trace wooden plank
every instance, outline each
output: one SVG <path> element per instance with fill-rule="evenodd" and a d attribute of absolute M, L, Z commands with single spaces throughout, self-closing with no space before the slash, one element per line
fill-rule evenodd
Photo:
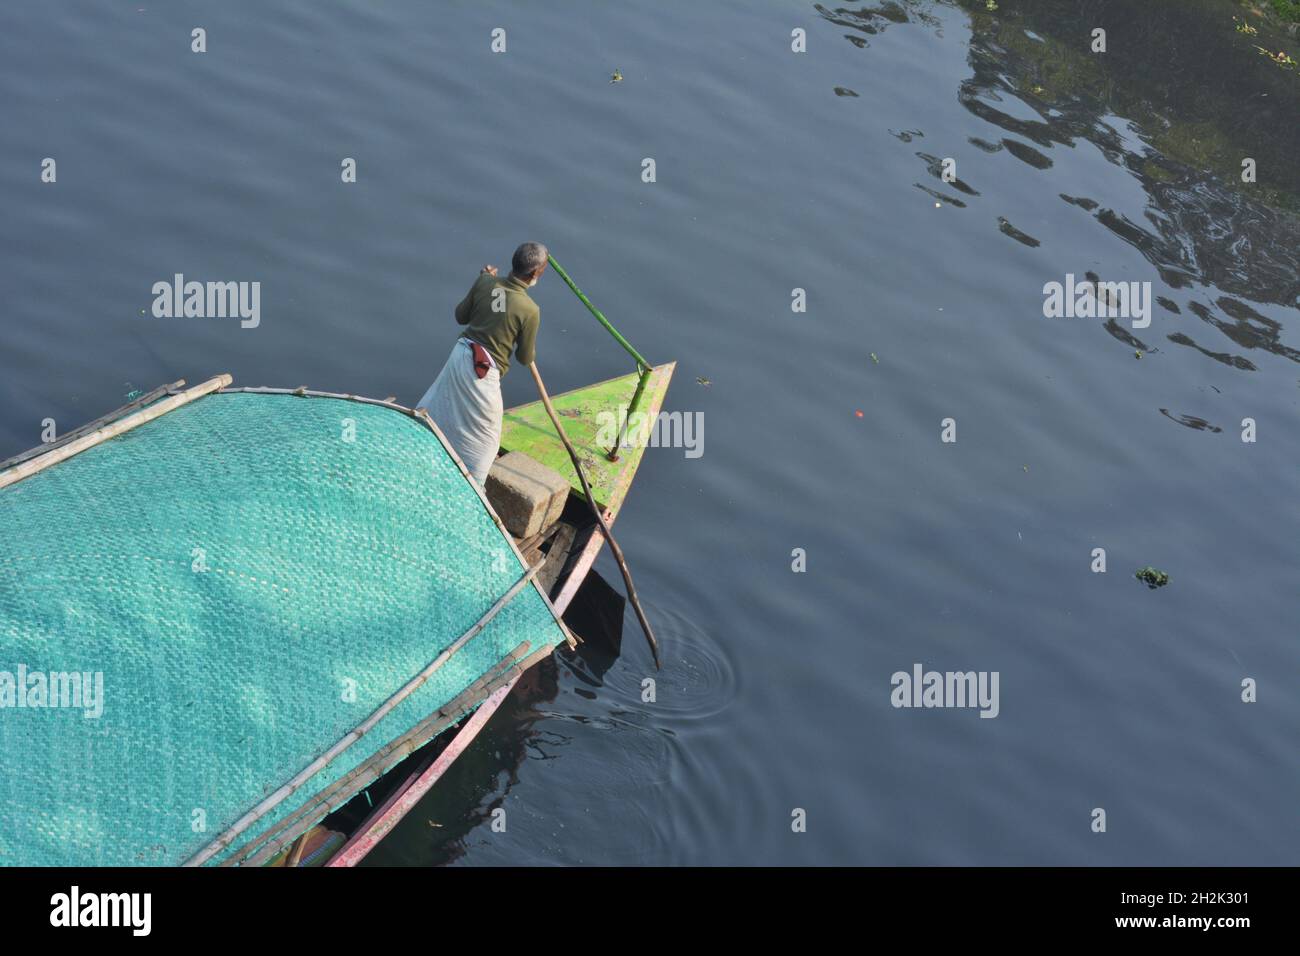
<path fill-rule="evenodd" d="M 343 805 L 372 782 L 447 729 L 457 724 L 494 690 L 552 652 L 550 645 L 529 653 L 529 643 L 525 640 L 500 662 L 449 703 L 444 705 L 403 734 L 386 744 L 352 770 L 316 794 L 304 804 L 222 861 L 221 866 L 256 865 L 286 848 L 295 836 Z"/>
<path fill-rule="evenodd" d="M 325 865 L 329 867 L 352 867 L 367 855 L 421 800 L 466 749 L 508 696 L 521 676 L 522 672 L 491 694 L 462 727 L 448 745 L 427 768 L 409 780 L 373 814 L 370 825 L 359 829 L 348 842 Z"/>
<path fill-rule="evenodd" d="M 539 582 L 549 595 L 554 588 L 560 574 L 566 564 L 576 536 L 576 527 L 566 522 L 562 522 L 557 525 L 557 530 L 546 556 L 546 561 L 538 576 Z"/>
<path fill-rule="evenodd" d="M 0 472 L 15 465 L 48 452 L 64 445 L 89 432 L 125 416 L 135 410 L 146 406 L 166 395 L 174 394 L 185 385 L 185 380 L 181 379 L 167 385 L 160 386 L 105 415 L 76 428 L 51 442 L 40 445 L 0 462 Z"/>
<path fill-rule="evenodd" d="M 56 464 L 66 460 L 87 449 L 149 422 L 181 406 L 230 384 L 233 378 L 228 374 L 223 374 L 147 407 L 124 418 L 106 425 L 41 455 L 26 461 L 0 474 L 0 489 L 11 485 Z"/>

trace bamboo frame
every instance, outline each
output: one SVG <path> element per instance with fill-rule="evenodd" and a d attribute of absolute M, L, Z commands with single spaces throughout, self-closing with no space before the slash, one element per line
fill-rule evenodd
<path fill-rule="evenodd" d="M 105 425 L 76 439 L 22 463 L 0 474 L 0 489 L 9 486 L 51 466 L 66 460 L 85 450 L 151 421 L 181 406 L 231 384 L 233 378 L 228 374 L 222 374 L 131 414 L 126 417 Z"/>
<path fill-rule="evenodd" d="M 286 868 L 294 868 L 298 867 L 307 841 L 308 833 L 304 832 L 297 839 L 292 846 L 285 864 Z"/>
<path fill-rule="evenodd" d="M 477 622 L 386 700 L 350 732 L 317 757 L 296 775 L 238 819 L 213 841 L 185 862 L 184 866 L 198 866 L 228 847 L 241 834 L 290 796 L 371 730 L 399 704 L 418 689 L 462 647 L 475 636 L 532 581 L 545 562 L 543 560 L 529 568 L 510 589 L 505 592 Z"/>
<path fill-rule="evenodd" d="M 111 412 L 78 427 L 51 442 L 40 445 L 0 462 L 0 472 L 29 459 L 45 454 L 72 441 L 80 436 L 112 422 L 167 395 L 175 394 L 186 384 L 183 378 L 172 383 L 160 386 L 141 396 L 123 405 Z"/>
<path fill-rule="evenodd" d="M 485 675 L 473 683 L 460 695 L 380 750 L 264 833 L 245 844 L 220 864 L 224 867 L 242 865 L 257 866 L 272 858 L 291 844 L 294 838 L 346 803 L 367 786 L 426 743 L 462 719 L 468 710 L 487 698 L 502 685 L 513 682 L 526 670 L 553 652 L 549 645 L 528 655 L 529 643 L 525 641 Z"/>
<path fill-rule="evenodd" d="M 522 676 L 522 670 L 490 694 L 461 727 L 443 750 L 425 763 L 391 794 L 324 864 L 328 868 L 344 868 L 353 866 L 367 855 L 405 816 L 446 772 L 492 717 Z"/>
<path fill-rule="evenodd" d="M 416 410 L 389 399 L 380 400 L 347 393 L 337 393 L 301 388 L 291 389 L 261 386 L 241 386 L 221 388 L 222 393 L 242 393 L 276 395 L 315 398 L 328 398 L 346 400 L 388 408 L 402 413 L 409 417 L 416 417 Z"/>

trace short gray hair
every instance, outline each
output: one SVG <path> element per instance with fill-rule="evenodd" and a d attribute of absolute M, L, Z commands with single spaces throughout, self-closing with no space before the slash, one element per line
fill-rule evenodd
<path fill-rule="evenodd" d="M 512 258 L 512 273 L 518 276 L 531 276 L 548 261 L 548 251 L 546 246 L 540 243 L 531 241 L 521 244 L 515 251 Z"/>

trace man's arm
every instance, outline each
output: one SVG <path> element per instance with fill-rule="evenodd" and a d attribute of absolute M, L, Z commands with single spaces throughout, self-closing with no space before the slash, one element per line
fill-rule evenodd
<path fill-rule="evenodd" d="M 457 323 L 461 325 L 467 325 L 471 318 L 475 294 L 485 277 L 495 277 L 497 273 L 496 267 L 491 265 L 485 265 L 469 291 L 462 301 L 456 306 L 454 312 Z"/>
<path fill-rule="evenodd" d="M 466 325 L 470 320 L 472 312 L 473 301 L 475 292 L 478 286 L 478 281 L 477 279 L 467 294 L 455 308 L 455 318 L 457 323 L 461 325 Z"/>
<path fill-rule="evenodd" d="M 534 362 L 536 339 L 540 323 L 540 311 L 535 308 L 522 317 L 521 327 L 517 337 L 515 353 L 521 364 L 528 365 Z"/>

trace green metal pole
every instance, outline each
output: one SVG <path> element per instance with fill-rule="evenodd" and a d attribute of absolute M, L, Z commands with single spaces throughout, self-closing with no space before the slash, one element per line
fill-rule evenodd
<path fill-rule="evenodd" d="M 631 418 L 639 409 L 644 390 L 650 376 L 650 369 L 642 369 L 639 377 L 637 386 L 627 412 L 627 416 L 620 429 L 614 445 L 606 455 L 607 461 L 616 462 L 619 458 L 619 450 L 622 446 L 629 428 Z"/>
<path fill-rule="evenodd" d="M 643 374 L 651 366 L 624 337 L 603 315 L 577 286 L 553 256 L 548 256 L 548 261 L 557 273 L 600 323 L 622 346 L 637 362 L 640 370 Z"/>

